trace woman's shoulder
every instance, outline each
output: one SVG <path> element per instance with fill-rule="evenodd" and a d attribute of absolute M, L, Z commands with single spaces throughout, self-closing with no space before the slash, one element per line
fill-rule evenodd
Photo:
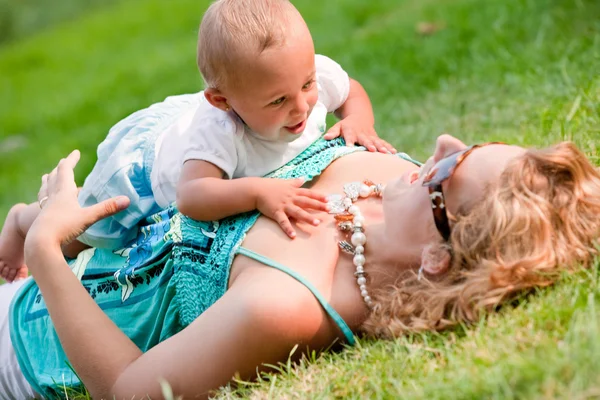
<path fill-rule="evenodd" d="M 331 341 L 338 337 L 339 333 L 318 300 L 305 284 L 285 273 L 274 269 L 255 267 L 246 270 L 238 276 L 225 295 L 236 298 L 235 304 L 242 308 L 244 315 L 249 316 L 255 325 L 272 334 L 288 338 L 293 343 L 301 342 L 306 343 L 312 340 Z M 330 297 L 328 292 L 324 297 Z"/>

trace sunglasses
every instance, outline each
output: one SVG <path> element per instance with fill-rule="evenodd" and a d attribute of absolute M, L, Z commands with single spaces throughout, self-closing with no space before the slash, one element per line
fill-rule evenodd
<path fill-rule="evenodd" d="M 491 142 L 487 143 L 473 145 L 450 155 L 438 161 L 427 173 L 421 186 L 428 187 L 429 191 L 429 195 L 435 223 L 437 229 L 445 241 L 449 240 L 451 232 L 447 210 L 445 204 L 445 200 L 442 185 L 443 182 L 451 177 L 458 167 L 468 155 L 472 153 L 475 149 L 489 145 L 496 144 L 506 144 L 501 142 Z"/>

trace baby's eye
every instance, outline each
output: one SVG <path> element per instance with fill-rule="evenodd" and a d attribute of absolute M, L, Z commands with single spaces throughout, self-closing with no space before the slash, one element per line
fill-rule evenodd
<path fill-rule="evenodd" d="M 303 90 L 307 90 L 311 88 L 314 82 L 314 79 L 312 79 L 306 83 L 305 84 L 302 88 Z"/>
<path fill-rule="evenodd" d="M 282 104 L 285 100 L 285 97 L 282 97 L 270 103 L 272 105 L 278 105 Z"/>

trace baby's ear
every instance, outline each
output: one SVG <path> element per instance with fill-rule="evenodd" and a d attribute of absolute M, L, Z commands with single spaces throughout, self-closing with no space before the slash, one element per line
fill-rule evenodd
<path fill-rule="evenodd" d="M 449 247 L 445 244 L 437 243 L 435 244 L 429 244 L 423 249 L 421 257 L 421 267 L 423 271 L 430 275 L 438 275 L 446 272 L 450 266 L 451 258 Z"/>
<path fill-rule="evenodd" d="M 224 111 L 229 111 L 230 107 L 228 103 L 227 99 L 218 89 L 212 88 L 208 88 L 204 90 L 204 95 L 206 99 L 211 105 Z"/>

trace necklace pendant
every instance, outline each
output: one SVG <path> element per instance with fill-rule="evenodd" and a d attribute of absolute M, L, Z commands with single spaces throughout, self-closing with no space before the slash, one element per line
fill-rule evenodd
<path fill-rule="evenodd" d="M 344 221 L 339 223 L 338 224 L 338 228 L 343 231 L 349 231 L 353 229 L 354 227 L 354 226 L 351 221 Z"/>
<path fill-rule="evenodd" d="M 344 194 L 354 202 L 358 199 L 362 183 L 360 182 L 352 182 L 344 185 L 343 188 Z"/>
<path fill-rule="evenodd" d="M 333 194 L 335 195 L 331 195 L 327 196 L 327 204 L 329 208 L 329 209 L 328 213 L 333 214 L 339 214 L 345 212 L 346 208 L 344 204 L 344 196 L 337 194 Z"/>
<path fill-rule="evenodd" d="M 340 214 L 346 211 L 346 209 L 342 201 L 331 201 L 327 203 L 329 209 L 328 213 L 331 214 Z"/>
<path fill-rule="evenodd" d="M 377 185 L 374 182 L 369 179 L 366 179 L 362 182 L 366 185 L 369 186 L 369 187 Z"/>
<path fill-rule="evenodd" d="M 338 244 L 341 250 L 349 254 L 350 254 L 354 255 L 355 251 L 354 250 L 354 246 L 353 246 L 349 243 L 346 241 L 339 241 Z"/>
<path fill-rule="evenodd" d="M 334 217 L 337 222 L 342 222 L 351 221 L 354 219 L 354 215 L 349 213 L 341 213 L 334 216 Z"/>

